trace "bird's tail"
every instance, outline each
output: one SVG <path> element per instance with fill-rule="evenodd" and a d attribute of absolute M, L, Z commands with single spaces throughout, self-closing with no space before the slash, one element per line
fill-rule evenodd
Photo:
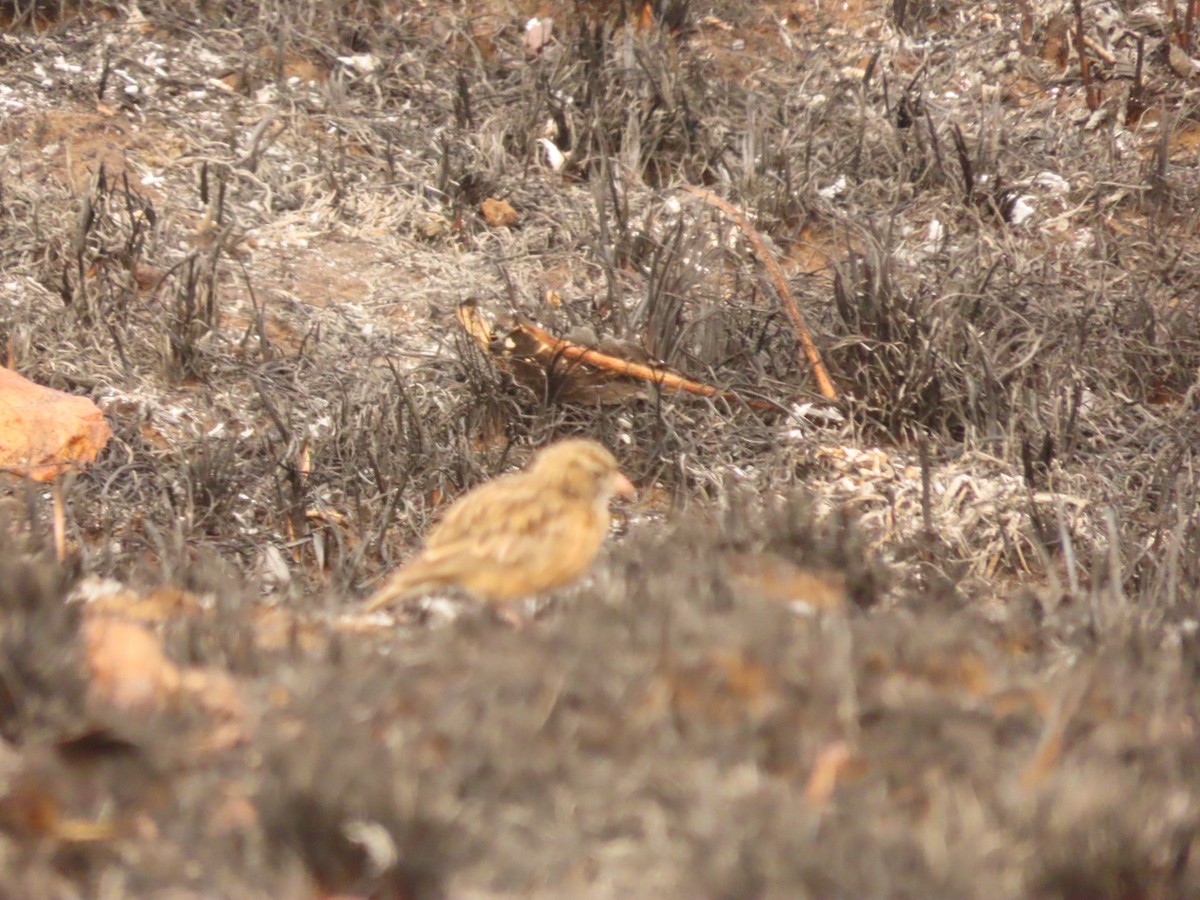
<path fill-rule="evenodd" d="M 445 576 L 433 568 L 417 563 L 411 563 L 393 574 L 376 592 L 369 597 L 364 608 L 365 612 L 373 612 L 390 606 L 404 599 L 437 590 L 446 586 L 447 582 Z"/>

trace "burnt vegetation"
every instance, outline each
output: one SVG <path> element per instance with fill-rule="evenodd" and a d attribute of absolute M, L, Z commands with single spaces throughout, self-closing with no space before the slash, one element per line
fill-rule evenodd
<path fill-rule="evenodd" d="M 44 493 L 6 482 L 0 550 L 0 893 L 5 896 L 470 897 L 1171 897 L 1197 893 L 1200 546 L 1196 376 L 1200 369 L 1200 184 L 1188 57 L 1193 3 L 1089 6 L 1069 21 L 1048 4 L 850 3 L 838 14 L 798 4 L 679 0 L 537 3 L 254 2 L 26 3 L 1 3 L 0 344 L 22 375 L 97 400 L 115 433 L 99 461 Z M 603 440 L 643 492 L 585 583 L 545 599 L 530 627 L 516 632 L 470 610 L 447 625 L 426 607 L 389 626 L 354 619 L 362 594 L 410 553 L 449 499 L 569 433 Z M 195 697 L 150 714 L 99 702 L 90 687 L 85 579 L 115 579 L 136 593 L 178 587 L 193 605 L 147 621 L 175 663 L 226 674 L 238 696 L 235 740 Z M 584 366 L 541 369 L 467 335 L 454 313 L 470 302 L 502 327 L 526 321 L 617 359 L 663 368 L 721 390 L 708 398 L 669 392 L 651 381 L 606 383 Z M 839 395 L 823 398 L 761 249 L 778 262 Z M 752 224 L 761 248 L 732 219 L 684 186 L 721 196 Z M 503 199 L 517 218 L 497 225 L 483 207 Z"/>

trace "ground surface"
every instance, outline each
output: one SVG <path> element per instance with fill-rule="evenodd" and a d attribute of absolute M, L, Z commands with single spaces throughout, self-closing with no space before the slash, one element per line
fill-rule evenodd
<path fill-rule="evenodd" d="M 95 399 L 116 434 L 99 461 L 51 490 L 7 482 L 0 578 L 0 895 L 19 897 L 1167 897 L 1200 895 L 1197 606 L 1200 601 L 1196 380 L 1200 365 L 1197 75 L 1187 53 L 1185 3 L 1084 2 L 1086 80 L 1073 42 L 1074 16 L 1055 3 L 803 2 L 144 2 L 136 5 L 0 3 L 0 326 L 10 366 L 37 382 Z M 589 580 L 546 599 L 518 631 L 453 598 L 369 618 L 361 597 L 411 551 L 447 501 L 561 434 L 588 434 L 610 445 L 639 489 Z M 530 322 L 615 358 L 659 364 L 724 393 L 703 399 L 581 368 L 543 369 L 504 353 L 507 330 Z M 839 396 L 822 398 L 771 269 L 776 261 Z M 459 324 L 466 303 L 502 338 L 486 348 Z M 66 541 L 54 551 L 56 495 Z"/>

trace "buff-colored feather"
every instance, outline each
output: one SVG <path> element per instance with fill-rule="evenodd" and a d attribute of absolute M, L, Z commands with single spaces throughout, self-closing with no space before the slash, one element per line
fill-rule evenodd
<path fill-rule="evenodd" d="M 567 585 L 586 573 L 601 546 L 610 526 L 609 502 L 614 494 L 630 495 L 634 487 L 620 471 L 611 453 L 593 440 L 567 439 L 544 448 L 524 471 L 497 478 L 476 488 L 456 501 L 426 537 L 425 547 L 419 555 L 397 571 L 367 602 L 366 610 L 376 610 L 408 597 L 456 586 L 482 599 L 502 604 Z"/>

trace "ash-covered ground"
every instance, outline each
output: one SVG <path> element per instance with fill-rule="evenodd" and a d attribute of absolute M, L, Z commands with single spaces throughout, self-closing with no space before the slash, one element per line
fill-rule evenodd
<path fill-rule="evenodd" d="M 98 461 L 51 488 L 5 481 L 0 571 L 0 896 L 32 898 L 805 898 L 922 897 L 1152 898 L 1200 896 L 1200 862 L 1190 854 L 1200 824 L 1198 447 L 1200 146 L 1193 22 L 1184 2 L 1050 2 L 562 0 L 53 3 L 0 2 L 0 334 L 12 369 L 101 405 L 115 434 Z M 454 597 L 364 616 L 362 598 L 405 558 L 450 501 L 566 434 L 604 441 L 639 488 L 587 579 L 538 602 L 520 629 Z M 709 387 L 709 395 L 519 351 L 528 324 L 561 341 Z M 491 341 L 463 326 L 467 309 L 496 330 Z M 790 302 L 821 360 L 805 353 Z"/>

